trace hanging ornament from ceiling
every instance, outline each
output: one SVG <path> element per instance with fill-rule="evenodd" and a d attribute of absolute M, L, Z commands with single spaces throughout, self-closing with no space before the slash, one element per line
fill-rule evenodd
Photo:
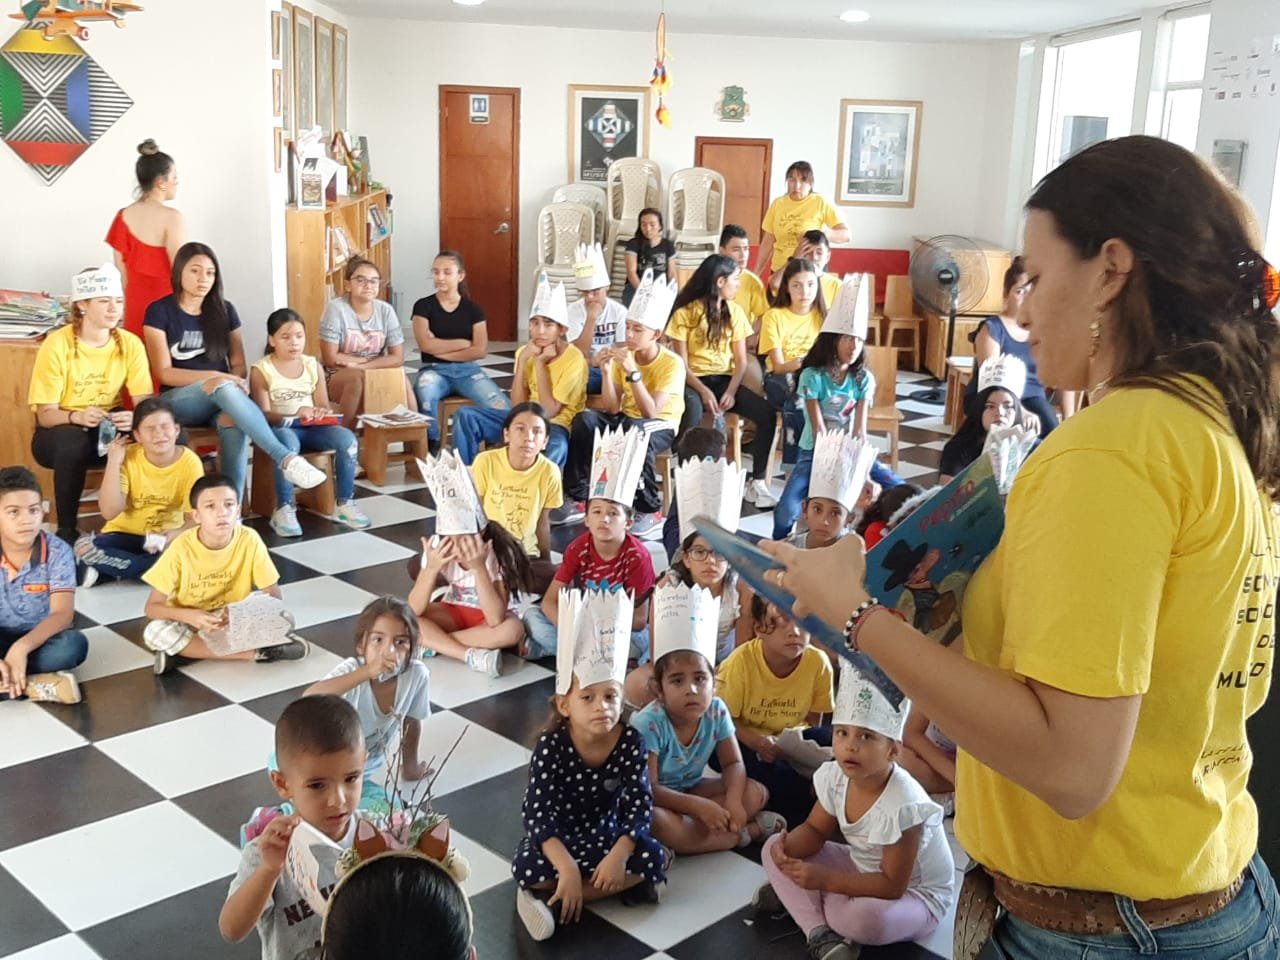
<path fill-rule="evenodd" d="M 656 58 L 653 73 L 649 84 L 657 96 L 658 104 L 655 116 L 661 126 L 671 128 L 671 115 L 664 102 L 664 95 L 670 87 L 671 81 L 666 66 L 666 60 L 671 56 L 666 48 L 666 33 L 665 10 L 658 17 L 656 36 Z"/>

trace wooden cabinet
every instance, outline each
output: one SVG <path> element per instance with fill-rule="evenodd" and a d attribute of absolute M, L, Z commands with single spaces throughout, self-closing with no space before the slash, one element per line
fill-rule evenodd
<path fill-rule="evenodd" d="M 304 318 L 310 352 L 319 355 L 319 322 L 328 301 L 345 293 L 345 260 L 358 256 L 372 261 L 378 267 L 382 283 L 380 297 L 391 300 L 391 214 L 388 208 L 388 195 L 385 189 L 354 197 L 345 197 L 323 210 L 306 210 L 291 206 L 286 209 L 288 304 Z M 340 228 L 350 240 L 350 251 L 345 259 L 334 256 L 335 234 Z M 388 232 L 380 237 L 372 222 L 385 224 Z"/>
<path fill-rule="evenodd" d="M 986 316 L 999 314 L 1003 306 L 1003 282 L 1005 274 L 1012 262 L 1012 253 L 996 244 L 974 238 L 979 252 L 959 251 L 956 259 L 962 273 L 968 268 L 972 269 L 980 264 L 986 268 L 987 282 L 979 302 L 957 317 L 952 356 L 973 357 L 973 345 L 968 339 Z M 932 311 L 921 309 L 925 320 L 925 367 L 939 381 L 946 376 L 946 350 L 948 323 L 947 317 Z M 916 246 L 928 241 L 928 237 L 913 237 Z"/>
<path fill-rule="evenodd" d="M 924 309 L 924 332 L 925 337 L 924 358 L 924 367 L 938 380 L 944 379 L 946 372 L 946 354 L 947 332 L 949 325 L 948 318 Z M 957 317 L 955 338 L 951 353 L 952 357 L 972 357 L 974 353 L 973 343 L 968 338 L 980 325 L 984 317 L 966 315 Z"/>
<path fill-rule="evenodd" d="M 0 466 L 25 465 L 35 473 L 46 498 L 52 502 L 53 494 L 52 472 L 37 465 L 31 451 L 31 443 L 35 427 L 35 417 L 27 401 L 28 390 L 37 352 L 43 340 L 25 340 L 21 341 L 0 341 L 0 369 L 4 369 L 6 386 L 0 394 Z"/>

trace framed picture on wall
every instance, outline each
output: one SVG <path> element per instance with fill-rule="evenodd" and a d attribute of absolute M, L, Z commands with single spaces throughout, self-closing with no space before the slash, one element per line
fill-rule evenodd
<path fill-rule="evenodd" d="M 295 131 L 300 132 L 308 130 L 316 123 L 315 62 L 314 24 L 312 14 L 295 6 L 294 11 L 294 49 Z"/>
<path fill-rule="evenodd" d="M 292 141 L 295 134 L 293 121 L 295 114 L 293 98 L 295 89 L 294 72 L 294 29 L 293 6 L 288 3 L 282 3 L 280 14 L 280 70 L 282 78 L 281 125 L 286 137 Z"/>
<path fill-rule="evenodd" d="M 272 48 L 272 56 L 273 60 L 279 60 L 281 55 L 281 12 L 273 11 L 270 16 Z"/>
<path fill-rule="evenodd" d="M 921 101 L 882 101 L 846 99 L 841 101 L 840 128 L 836 204 L 910 208 L 914 206 L 916 178 L 923 105 Z"/>
<path fill-rule="evenodd" d="M 348 34 L 346 29 L 335 24 L 333 28 L 333 79 L 334 101 L 334 131 L 347 129 L 349 124 L 348 115 Z"/>
<path fill-rule="evenodd" d="M 321 128 L 327 141 L 334 131 L 334 113 L 333 24 L 316 16 L 315 21 L 315 84 L 316 122 Z"/>
<path fill-rule="evenodd" d="M 645 86 L 618 86 L 570 85 L 568 101 L 569 129 L 569 180 L 603 183 L 609 166 L 614 160 L 631 157 L 647 157 L 649 148 L 649 88 Z"/>

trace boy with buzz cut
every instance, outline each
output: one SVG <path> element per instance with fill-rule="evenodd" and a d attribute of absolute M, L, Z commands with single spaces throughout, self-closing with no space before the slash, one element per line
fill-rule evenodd
<path fill-rule="evenodd" d="M 0 697 L 0 701 L 25 697 L 35 700 L 77 703 L 81 697 L 77 681 L 69 671 L 85 661 L 88 647 L 86 635 L 72 628 L 76 579 L 75 559 L 69 544 L 40 530 L 44 515 L 43 495 L 34 474 L 23 466 L 0 468 Z"/>
<path fill-rule="evenodd" d="M 144 642 L 155 655 L 154 671 L 159 676 L 169 671 L 176 656 L 198 659 L 220 658 L 208 645 L 202 633 L 223 630 L 228 624 L 227 606 L 247 599 L 256 589 L 280 600 L 279 573 L 258 533 L 240 524 L 240 499 L 230 478 L 221 474 L 208 474 L 194 483 L 189 496 L 195 527 L 179 535 L 141 579 L 152 587 L 144 613 L 151 621 L 144 630 Z M 308 653 L 308 645 L 295 637 L 282 644 L 228 654 L 221 658 L 269 662 L 300 659 Z"/>
<path fill-rule="evenodd" d="M 327 694 L 302 697 L 286 707 L 275 727 L 275 751 L 278 767 L 269 774 L 279 796 L 292 805 L 293 814 L 276 816 L 242 851 L 240 864 L 217 922 L 224 940 L 240 942 L 256 927 L 261 941 L 263 960 L 293 960 L 320 955 L 322 918 L 314 912 L 298 886 L 285 870 L 286 855 L 293 832 L 302 821 L 344 849 L 352 845 L 356 828 L 356 813 L 361 799 L 366 750 L 359 717 L 354 707 L 340 696 Z M 336 881 L 336 874 L 321 875 L 321 895 L 327 899 Z"/>

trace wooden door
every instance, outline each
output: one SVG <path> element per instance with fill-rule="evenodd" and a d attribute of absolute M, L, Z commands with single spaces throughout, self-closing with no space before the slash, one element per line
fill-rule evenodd
<path fill-rule="evenodd" d="M 695 141 L 695 165 L 716 170 L 724 176 L 726 185 L 725 224 L 733 223 L 744 227 L 752 244 L 759 244 L 761 236 L 761 224 L 768 207 L 772 164 L 772 139 L 716 138 L 698 137 Z"/>
<path fill-rule="evenodd" d="M 467 265 L 466 281 L 472 299 L 485 310 L 490 340 L 516 341 L 518 288 L 520 89 L 512 88 L 440 86 L 440 248 L 459 252 Z"/>

